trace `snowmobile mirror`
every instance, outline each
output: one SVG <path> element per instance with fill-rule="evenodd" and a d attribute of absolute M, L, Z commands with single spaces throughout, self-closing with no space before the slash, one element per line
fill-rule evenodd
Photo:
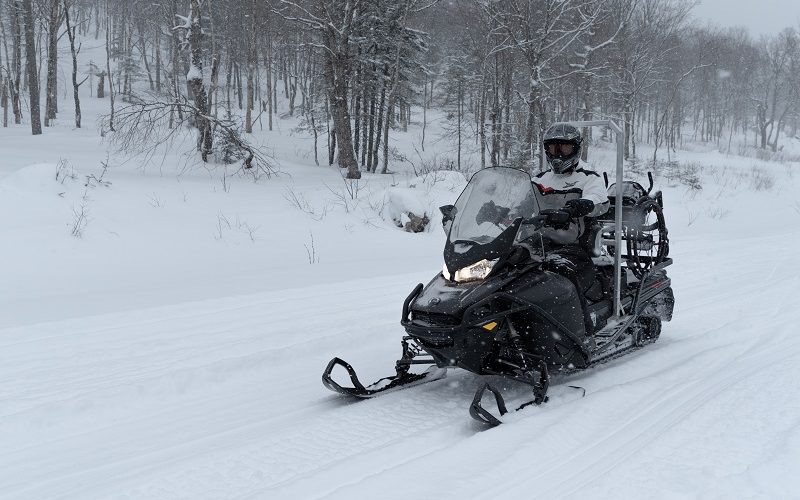
<path fill-rule="evenodd" d="M 442 226 L 444 231 L 446 235 L 449 234 L 450 229 L 453 221 L 455 217 L 456 211 L 454 205 L 446 205 L 439 208 L 442 215 Z"/>
<path fill-rule="evenodd" d="M 443 216 L 443 221 L 449 220 L 453 220 L 453 219 L 455 215 L 455 209 L 454 205 L 444 205 L 446 206 L 441 206 L 439 209 Z"/>

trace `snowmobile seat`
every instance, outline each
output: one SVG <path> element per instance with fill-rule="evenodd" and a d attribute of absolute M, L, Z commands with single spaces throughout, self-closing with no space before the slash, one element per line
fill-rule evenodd
<path fill-rule="evenodd" d="M 602 233 L 603 225 L 595 221 L 586 231 L 587 235 L 586 240 L 587 251 L 591 257 L 599 257 L 603 254 L 602 247 Z"/>
<path fill-rule="evenodd" d="M 607 265 L 611 262 L 603 245 L 603 233 L 606 225 L 603 221 L 595 219 L 586 219 L 586 229 L 583 235 L 580 242 L 591 258 L 596 265 Z"/>

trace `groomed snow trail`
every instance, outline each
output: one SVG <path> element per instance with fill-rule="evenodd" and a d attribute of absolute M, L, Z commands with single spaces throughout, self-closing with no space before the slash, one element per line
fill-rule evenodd
<path fill-rule="evenodd" d="M 800 466 L 800 389 L 796 384 L 800 351 L 793 297 L 800 285 L 794 248 L 786 244 L 799 234 L 781 234 L 676 242 L 673 255 L 677 264 L 669 270 L 678 300 L 674 318 L 655 345 L 568 379 L 587 389 L 587 397 L 512 414 L 501 427 L 484 432 L 467 416 L 467 405 L 480 380 L 469 374 L 452 371 L 446 380 L 352 404 L 323 389 L 319 376 L 327 361 L 336 354 L 351 362 L 366 382 L 392 373 L 403 329 L 398 325 L 400 305 L 413 285 L 430 277 L 428 273 L 382 277 L 91 317 L 0 330 L 0 443 L 0 498 L 210 498 L 565 498 L 722 498 L 739 497 L 788 498 L 795 494 Z"/>

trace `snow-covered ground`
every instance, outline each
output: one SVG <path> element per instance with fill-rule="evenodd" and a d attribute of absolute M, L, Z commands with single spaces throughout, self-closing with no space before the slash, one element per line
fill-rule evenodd
<path fill-rule="evenodd" d="M 453 201 L 465 183 L 463 175 L 450 172 L 414 177 L 407 164 L 395 163 L 396 175 L 365 175 L 354 194 L 334 167 L 314 167 L 309 139 L 292 134 L 292 120 L 278 120 L 275 132 L 259 132 L 257 139 L 273 147 L 282 174 L 259 182 L 197 167 L 177 155 L 147 169 L 108 150 L 91 118 L 103 111 L 103 103 L 86 97 L 84 130 L 70 128 L 68 101 L 56 126 L 35 138 L 23 126 L 0 130 L 0 228 L 0 354 L 0 497 L 18 499 L 287 498 L 797 498 L 800 481 L 800 346 L 796 318 L 800 276 L 796 256 L 800 233 L 800 165 L 729 156 L 704 148 L 678 152 L 679 166 L 659 172 L 656 183 L 663 189 L 675 265 L 669 270 L 678 303 L 657 344 L 568 379 L 588 391 L 582 400 L 563 399 L 510 416 L 504 426 L 482 432 L 465 411 L 479 378 L 454 371 L 445 380 L 358 403 L 346 402 L 323 388 L 319 375 L 334 354 L 349 360 L 368 381 L 391 373 L 399 352 L 401 303 L 413 286 L 439 271 L 443 240 L 435 207 Z M 434 218 L 427 232 L 411 235 L 392 222 L 403 208 L 425 212 Z M 414 126 L 407 134 L 395 133 L 395 146 L 411 155 L 420 130 Z M 594 166 L 611 170 L 611 148 L 593 150 Z M 88 218 L 76 226 L 82 206 Z M 689 187 L 693 175 L 703 189 Z M 103 160 L 110 166 L 100 182 Z"/>

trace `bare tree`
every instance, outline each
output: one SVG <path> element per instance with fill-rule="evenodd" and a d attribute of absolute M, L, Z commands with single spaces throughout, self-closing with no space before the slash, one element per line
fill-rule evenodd
<path fill-rule="evenodd" d="M 195 125 L 198 130 L 198 137 L 197 146 L 203 161 L 208 162 L 213 146 L 213 137 L 209 117 L 208 98 L 203 77 L 203 62 L 204 56 L 202 46 L 202 12 L 199 0 L 190 0 L 190 12 L 188 17 L 178 16 L 185 23 L 179 27 L 186 31 L 186 41 L 189 48 L 190 58 L 189 71 L 187 75 L 187 82 L 193 94 L 195 114 Z"/>
<path fill-rule="evenodd" d="M 527 122 L 523 145 L 528 157 L 533 157 L 538 150 L 538 140 L 547 124 L 547 114 L 548 88 L 571 75 L 581 72 L 582 68 L 563 69 L 559 62 L 570 55 L 570 51 L 576 48 L 576 43 L 598 28 L 604 14 L 601 2 L 587 2 L 576 0 L 512 0 L 504 3 L 486 3 L 485 7 L 497 26 L 497 30 L 507 40 L 506 44 L 495 50 L 513 50 L 518 52 L 526 65 L 528 84 L 527 94 L 524 98 L 527 108 Z M 545 159 L 540 153 L 539 162 L 541 167 Z"/>
<path fill-rule="evenodd" d="M 182 128 L 169 125 L 171 110 L 175 105 L 182 108 L 182 115 L 201 116 L 218 130 L 218 136 L 235 150 L 234 156 L 241 161 L 241 165 L 244 170 L 251 170 L 257 175 L 271 175 L 276 172 L 270 157 L 267 153 L 252 144 L 240 134 L 240 128 L 229 121 L 209 115 L 203 115 L 196 103 L 182 96 L 161 96 L 150 94 L 143 98 L 135 95 L 131 97 L 131 101 L 120 108 L 117 113 L 117 132 L 112 137 L 113 142 L 121 152 L 144 154 L 148 160 L 164 147 L 169 150 L 173 144 L 182 138 Z"/>
<path fill-rule="evenodd" d="M 109 131 L 115 131 L 114 118 L 115 120 L 115 95 L 113 74 L 111 70 L 111 49 L 110 45 L 111 29 L 111 18 L 109 6 L 109 0 L 105 0 L 105 16 L 106 38 L 105 42 L 106 60 L 106 68 L 108 81 L 110 104 L 110 111 L 109 118 L 107 122 Z"/>
<path fill-rule="evenodd" d="M 285 19 L 297 22 L 314 31 L 320 39 L 324 55 L 324 74 L 328 89 L 328 96 L 334 127 L 339 166 L 347 170 L 347 179 L 357 179 L 362 177 L 353 147 L 351 122 L 348 101 L 348 83 L 352 66 L 351 39 L 359 11 L 362 5 L 362 0 L 316 0 L 303 3 L 289 0 L 280 0 L 289 10 L 283 12 Z"/>
<path fill-rule="evenodd" d="M 40 135 L 42 131 L 40 112 L 40 97 L 36 55 L 35 37 L 34 33 L 35 27 L 34 21 L 32 0 L 23 0 L 24 18 L 23 27 L 24 25 L 26 52 L 26 63 L 29 93 L 30 97 L 30 111 L 32 135 Z"/>
<path fill-rule="evenodd" d="M 48 25 L 47 40 L 48 38 L 47 51 L 46 102 L 44 123 L 46 127 L 50 126 L 50 121 L 56 118 L 58 107 L 57 75 L 58 71 L 58 46 L 59 32 L 63 16 L 61 8 L 62 5 L 60 0 L 49 0 Z"/>
<path fill-rule="evenodd" d="M 69 39 L 72 58 L 72 74 L 73 96 L 75 111 L 75 122 L 76 128 L 81 128 L 81 111 L 79 91 L 80 85 L 85 82 L 87 77 L 79 83 L 77 77 L 78 70 L 77 55 L 80 51 L 80 47 L 76 48 L 75 43 L 76 34 L 75 33 L 76 27 L 72 26 L 69 13 L 70 6 L 67 0 L 63 0 L 64 12 L 67 34 Z"/>

